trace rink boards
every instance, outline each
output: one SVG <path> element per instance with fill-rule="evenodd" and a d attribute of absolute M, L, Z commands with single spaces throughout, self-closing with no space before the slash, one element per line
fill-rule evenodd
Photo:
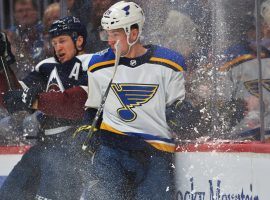
<path fill-rule="evenodd" d="M 4 146 L 0 146 L 0 186 L 1 186 L 6 177 L 16 164 L 21 158 L 24 153 L 31 147 L 27 146 L 10 146 L 8 147 Z"/>
<path fill-rule="evenodd" d="M 190 144 L 178 146 L 176 156 L 176 176 L 177 198 L 179 200 L 232 200 L 237 199 L 260 200 L 266 200 L 270 199 L 269 184 L 270 174 L 269 176 L 270 162 L 270 144 L 264 144 L 257 142 L 250 142 L 248 143 L 218 143 L 196 144 Z M 13 147 L 0 147 L 0 187 L 6 177 L 25 152 L 30 148 L 29 146 Z"/>
<path fill-rule="evenodd" d="M 258 142 L 234 143 L 226 143 L 189 144 L 178 146 L 176 156 L 176 175 L 177 197 L 178 200 L 235 200 L 239 199 L 248 200 L 270 200 L 269 184 L 270 174 L 269 176 L 270 162 L 270 144 L 263 144 Z"/>

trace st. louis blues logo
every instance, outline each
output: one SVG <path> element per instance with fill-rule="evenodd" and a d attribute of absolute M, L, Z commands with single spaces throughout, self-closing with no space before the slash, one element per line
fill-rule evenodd
<path fill-rule="evenodd" d="M 129 12 L 130 6 L 129 5 L 125 7 L 121 10 L 124 10 L 126 12 L 126 16 L 127 16 L 131 13 Z"/>
<path fill-rule="evenodd" d="M 117 111 L 119 115 L 122 120 L 128 122 L 136 120 L 137 114 L 131 109 L 140 106 L 146 103 L 152 98 L 153 98 L 158 88 L 158 85 L 152 84 L 131 84 L 123 83 L 121 84 L 113 83 L 111 87 L 115 94 L 119 100 L 123 107 L 117 109 Z"/>
<path fill-rule="evenodd" d="M 252 94 L 258 97 L 259 96 L 259 92 L 258 81 L 257 79 L 255 80 L 253 80 L 244 82 L 244 84 L 247 90 Z M 262 85 L 266 90 L 270 92 L 270 79 L 263 79 L 262 81 Z"/>

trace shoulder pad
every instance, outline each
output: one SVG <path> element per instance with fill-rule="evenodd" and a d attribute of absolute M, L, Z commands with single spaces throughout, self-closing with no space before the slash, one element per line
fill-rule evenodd
<path fill-rule="evenodd" d="M 186 66 L 184 57 L 180 54 L 175 51 L 163 47 L 157 46 L 156 45 L 152 56 L 150 59 L 150 63 L 155 63 L 163 65 L 172 69 L 176 71 L 186 71 L 187 67 Z"/>
<path fill-rule="evenodd" d="M 82 65 L 83 71 L 87 71 L 88 69 L 88 65 L 90 61 L 94 54 L 84 54 L 76 56 L 82 63 Z"/>
<path fill-rule="evenodd" d="M 54 57 L 50 57 L 50 58 L 45 59 L 38 63 L 35 67 L 35 71 L 39 72 L 40 67 L 44 64 L 55 63 L 57 63 Z"/>
<path fill-rule="evenodd" d="M 114 66 L 115 60 L 115 55 L 111 48 L 104 50 L 93 55 L 90 61 L 88 67 L 89 65 L 88 71 L 93 72 L 100 69 L 108 67 Z"/>
<path fill-rule="evenodd" d="M 224 72 L 224 71 L 228 71 L 232 68 L 241 64 L 250 60 L 252 60 L 256 58 L 254 55 L 250 54 L 244 54 L 246 55 L 242 55 L 235 58 L 225 63 L 221 66 L 219 67 L 219 71 Z"/>
<path fill-rule="evenodd" d="M 237 44 L 231 46 L 224 51 L 222 56 L 220 56 L 220 59 L 219 59 L 217 64 L 219 65 L 219 71 L 228 71 L 232 68 L 245 62 L 253 59 L 257 57 L 255 55 L 254 53 L 247 45 L 243 44 Z"/>

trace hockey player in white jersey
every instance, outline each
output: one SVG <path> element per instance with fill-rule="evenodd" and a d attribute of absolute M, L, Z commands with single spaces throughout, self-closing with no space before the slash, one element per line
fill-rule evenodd
<path fill-rule="evenodd" d="M 174 130 L 187 129 L 200 114 L 193 109 L 190 104 L 185 101 L 185 86 L 184 73 L 186 66 L 182 55 L 168 49 L 153 45 L 143 46 L 139 40 L 145 19 L 142 9 L 135 3 L 122 1 L 113 5 L 104 13 L 101 23 L 103 30 L 101 34 L 103 39 L 106 38 L 110 47 L 109 49 L 93 56 L 89 63 L 88 76 L 88 99 L 85 105 L 93 112 L 99 108 L 105 93 L 108 97 L 105 102 L 101 122 L 98 130 L 93 133 L 88 147 L 93 147 L 94 142 L 99 144 L 94 151 L 93 170 L 99 181 L 91 189 L 88 194 L 90 199 L 108 199 L 112 200 L 131 199 L 153 199 L 158 200 L 173 199 L 174 194 L 173 153 L 175 149 L 175 143 L 173 134 L 168 125 Z M 108 87 L 110 92 L 106 93 Z"/>
<path fill-rule="evenodd" d="M 229 78 L 232 82 L 232 94 L 235 98 L 242 99 L 246 102 L 247 110 L 243 119 L 233 128 L 236 133 L 236 137 L 257 139 L 258 141 L 260 138 L 260 128 L 261 124 L 260 113 L 259 86 L 258 87 L 259 79 L 259 67 L 256 52 L 257 48 L 257 44 L 255 40 L 256 30 L 255 26 L 252 26 L 249 30 L 248 38 L 249 40 L 249 47 L 251 47 L 239 56 L 228 62 L 223 65 L 223 69 L 228 71 Z M 266 133 L 266 138 L 269 138 L 270 130 L 270 60 L 270 53 L 268 44 L 270 29 L 270 1 L 268 0 L 261 3 L 261 31 L 262 35 L 261 44 L 262 49 L 261 52 L 262 82 L 262 86 L 264 110 L 264 121 Z M 227 64 L 229 63 L 235 63 L 233 64 Z"/>

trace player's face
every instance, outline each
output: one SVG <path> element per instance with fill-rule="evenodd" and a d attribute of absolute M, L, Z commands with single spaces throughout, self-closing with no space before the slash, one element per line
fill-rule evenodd
<path fill-rule="evenodd" d="M 53 38 L 51 44 L 52 42 L 52 47 L 54 48 L 55 52 L 55 53 L 57 57 L 61 64 L 62 63 L 63 63 L 70 60 L 75 56 L 76 56 L 76 52 L 77 52 L 73 41 L 70 36 L 66 35 L 61 35 Z"/>
<path fill-rule="evenodd" d="M 108 43 L 115 53 L 115 46 L 114 46 L 117 41 L 121 42 L 120 43 L 120 47 L 121 55 L 125 55 L 128 52 L 129 46 L 127 42 L 127 36 L 124 30 L 122 29 L 115 29 L 117 30 L 113 30 L 107 31 L 108 37 Z"/>

